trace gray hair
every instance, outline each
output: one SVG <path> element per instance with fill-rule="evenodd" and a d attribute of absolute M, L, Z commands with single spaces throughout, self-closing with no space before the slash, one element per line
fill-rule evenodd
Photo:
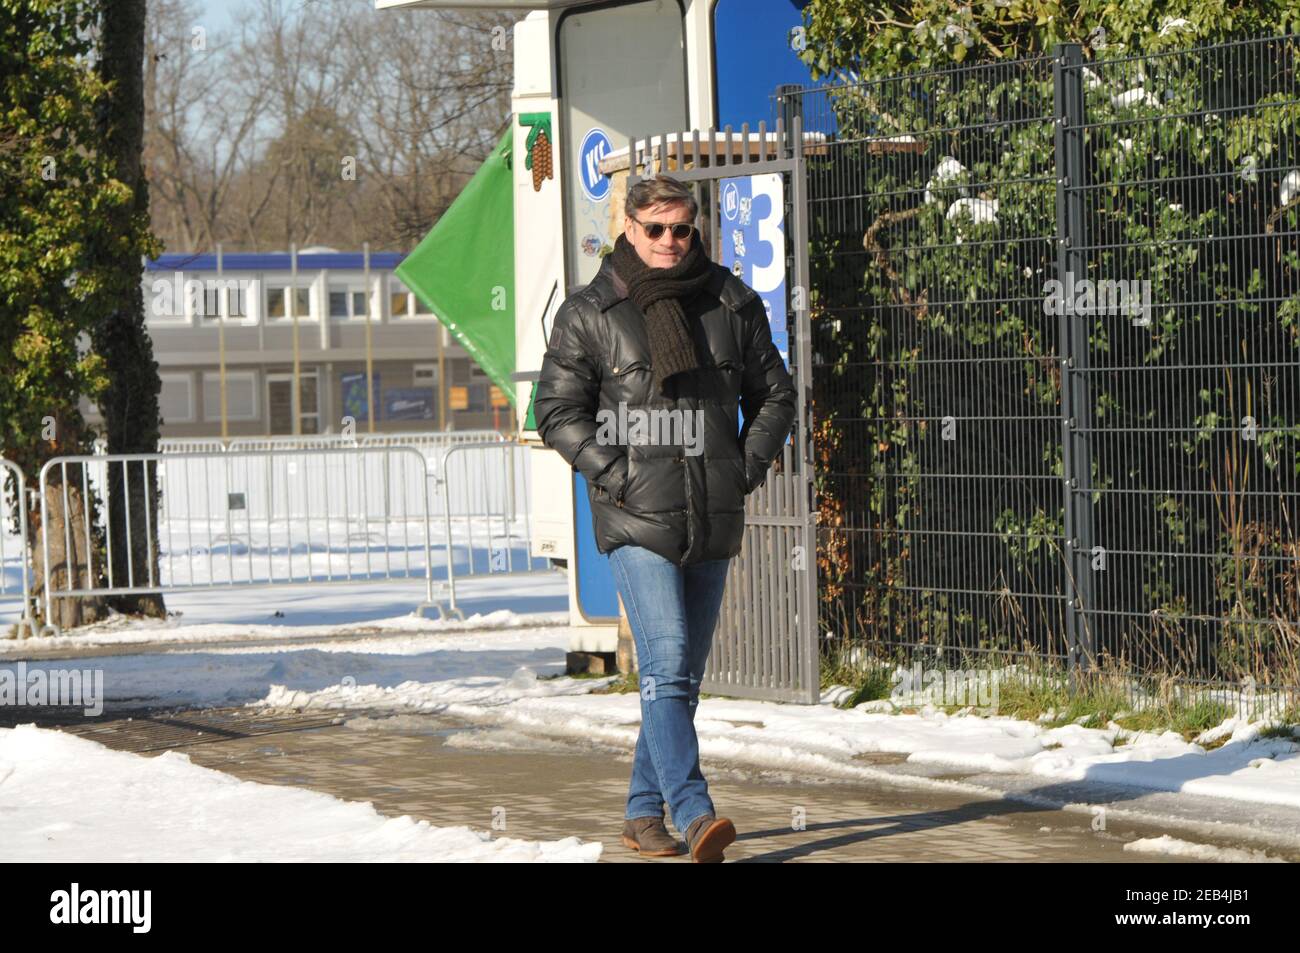
<path fill-rule="evenodd" d="M 640 180 L 628 189 L 625 204 L 625 214 L 631 217 L 636 217 L 636 211 L 662 203 L 682 202 L 686 204 L 692 221 L 696 218 L 698 211 L 698 204 L 690 188 L 678 180 L 663 174 L 658 174 L 653 178 Z"/>

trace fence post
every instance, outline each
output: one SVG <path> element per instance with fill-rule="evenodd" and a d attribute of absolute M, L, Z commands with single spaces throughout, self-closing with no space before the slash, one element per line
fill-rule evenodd
<path fill-rule="evenodd" d="M 1087 618 L 1093 603 L 1091 469 L 1091 411 L 1088 340 L 1090 316 L 1073 314 L 1073 281 L 1087 277 L 1085 218 L 1085 184 L 1083 55 L 1079 44 L 1058 44 L 1053 59 L 1055 118 L 1057 276 L 1064 290 L 1058 320 L 1059 347 L 1061 364 L 1061 424 L 1065 544 L 1067 575 L 1066 617 L 1070 687 L 1074 692 L 1078 673 L 1091 669 L 1095 656 L 1094 634 Z"/>
<path fill-rule="evenodd" d="M 802 120 L 803 100 L 801 84 L 779 84 L 776 89 L 776 98 L 779 108 L 780 121 L 785 134 L 784 140 L 778 138 L 779 158 L 788 158 L 795 154 L 793 133 L 796 115 Z"/>

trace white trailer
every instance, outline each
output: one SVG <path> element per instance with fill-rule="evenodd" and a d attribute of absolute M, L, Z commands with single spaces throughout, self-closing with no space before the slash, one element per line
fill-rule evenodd
<path fill-rule="evenodd" d="M 617 647 L 617 597 L 606 559 L 596 553 L 582 476 L 539 440 L 530 414 L 532 383 L 540 368 L 554 314 L 567 294 L 588 282 L 599 268 L 601 252 L 622 229 L 629 138 L 653 131 L 700 130 L 772 120 L 767 98 L 780 83 L 808 81 L 797 55 L 803 0 L 481 0 L 375 0 L 379 9 L 414 7 L 500 11 L 502 25 L 512 30 L 514 63 L 512 103 L 514 203 L 514 292 L 518 434 L 531 447 L 533 554 L 564 561 L 568 569 L 572 653 L 614 653 Z"/>

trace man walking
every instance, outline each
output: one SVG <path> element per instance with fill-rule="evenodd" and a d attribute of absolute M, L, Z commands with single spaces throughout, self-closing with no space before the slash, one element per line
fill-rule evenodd
<path fill-rule="evenodd" d="M 625 815 L 623 843 L 646 856 L 668 856 L 681 852 L 663 823 L 665 799 L 694 862 L 719 862 L 737 834 L 731 820 L 717 816 L 701 769 L 693 720 L 730 563 L 742 546 L 745 497 L 762 483 L 790 433 L 796 411 L 796 392 L 783 360 L 773 344 L 764 306 L 753 290 L 708 257 L 694 222 L 699 209 L 689 187 L 663 174 L 630 187 L 625 204 L 625 228 L 592 282 L 566 299 L 557 312 L 533 398 L 539 437 L 586 478 L 598 551 L 608 556 L 637 647 L 642 716 Z M 737 433 L 738 407 L 745 420 Z"/>

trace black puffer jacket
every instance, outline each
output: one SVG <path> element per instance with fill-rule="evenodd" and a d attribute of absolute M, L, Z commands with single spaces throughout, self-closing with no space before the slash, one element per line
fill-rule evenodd
<path fill-rule="evenodd" d="M 703 366 L 697 371 L 667 378 L 663 395 L 651 400 L 650 352 L 642 312 L 627 296 L 609 255 L 591 283 L 568 297 L 557 312 L 534 394 L 534 411 L 539 437 L 585 477 L 591 502 L 597 548 L 603 554 L 627 543 L 644 547 L 680 565 L 738 555 L 742 544 L 745 496 L 762 483 L 790 433 L 796 413 L 796 390 L 772 338 L 761 298 L 725 268 L 710 262 L 714 275 L 706 290 L 684 307 Z M 743 409 L 744 425 L 737 434 L 738 406 Z M 619 432 L 620 402 L 628 425 Z M 682 412 L 655 417 L 649 410 Z M 663 420 L 674 420 L 671 433 L 663 425 Z M 638 418 L 650 426 L 635 427 Z"/>

